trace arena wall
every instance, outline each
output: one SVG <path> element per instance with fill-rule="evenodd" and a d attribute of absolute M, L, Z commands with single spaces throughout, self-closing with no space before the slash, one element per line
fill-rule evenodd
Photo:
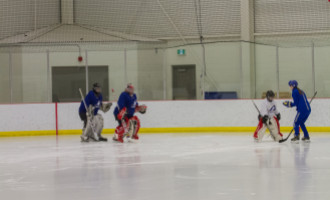
<path fill-rule="evenodd" d="M 190 132 L 253 132 L 257 124 L 257 112 L 253 105 L 251 100 L 216 100 L 212 101 L 152 101 L 140 102 L 140 104 L 145 104 L 149 107 L 146 115 L 137 114 L 141 120 L 141 133 L 163 133 Z M 44 135 L 81 134 L 82 123 L 79 118 L 78 113 L 79 103 L 59 103 L 56 110 L 56 104 L 6 104 L 0 105 L 0 112 L 3 117 L 0 122 L 0 136 Z M 330 122 L 330 99 L 315 99 L 312 104 L 312 113 L 307 123 L 310 131 L 315 132 L 325 132 L 330 131 L 329 120 Z M 281 123 L 282 131 L 289 131 L 292 127 L 292 125 L 296 112 L 294 108 L 288 109 L 281 104 L 282 100 L 278 100 L 278 108 L 282 115 Z M 109 112 L 105 114 L 101 112 L 104 118 L 104 133 L 113 133 L 116 125 L 113 115 L 114 104 Z M 259 105 L 262 100 L 254 100 Z M 56 122 L 59 127 L 56 132 Z"/>

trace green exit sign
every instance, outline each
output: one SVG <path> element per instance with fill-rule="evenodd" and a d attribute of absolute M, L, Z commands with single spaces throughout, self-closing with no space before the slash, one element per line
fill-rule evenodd
<path fill-rule="evenodd" d="M 177 52 L 178 55 L 185 55 L 186 52 L 185 49 L 178 49 Z"/>

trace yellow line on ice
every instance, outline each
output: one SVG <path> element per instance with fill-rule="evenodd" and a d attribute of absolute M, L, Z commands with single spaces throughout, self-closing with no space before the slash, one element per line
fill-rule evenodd
<path fill-rule="evenodd" d="M 251 134 L 255 131 L 255 127 L 183 127 L 171 128 L 166 127 L 162 128 L 141 128 L 140 131 L 141 134 L 146 134 L 169 133 L 200 133 L 204 132 L 213 133 L 226 133 L 230 132 L 235 133 L 240 133 L 244 132 L 247 134 Z M 35 131 L 14 131 L 0 132 L 0 137 L 6 137 L 27 136 L 37 136 L 56 135 L 56 130 L 37 130 Z M 60 135 L 80 135 L 82 131 L 77 129 L 78 130 L 59 130 L 58 133 Z M 308 127 L 308 132 L 330 132 L 330 127 Z M 281 132 L 286 133 L 290 131 L 293 127 L 281 127 Z M 115 129 L 104 129 L 103 132 L 105 134 L 113 134 Z"/>

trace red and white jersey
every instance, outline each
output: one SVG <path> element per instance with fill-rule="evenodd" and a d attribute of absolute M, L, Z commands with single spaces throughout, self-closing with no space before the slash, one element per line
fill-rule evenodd
<path fill-rule="evenodd" d="M 279 112 L 277 108 L 276 103 L 274 100 L 271 102 L 270 102 L 266 99 L 268 98 L 264 99 L 261 105 L 260 110 L 260 114 L 263 116 L 267 115 L 271 118 L 277 115 Z"/>

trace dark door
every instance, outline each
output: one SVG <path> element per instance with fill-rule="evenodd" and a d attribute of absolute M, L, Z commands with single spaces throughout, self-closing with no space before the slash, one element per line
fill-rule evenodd
<path fill-rule="evenodd" d="M 191 99 L 196 99 L 196 69 L 195 65 L 180 65 L 176 66 L 172 66 L 173 68 L 173 94 L 173 98 L 174 100 Z"/>

